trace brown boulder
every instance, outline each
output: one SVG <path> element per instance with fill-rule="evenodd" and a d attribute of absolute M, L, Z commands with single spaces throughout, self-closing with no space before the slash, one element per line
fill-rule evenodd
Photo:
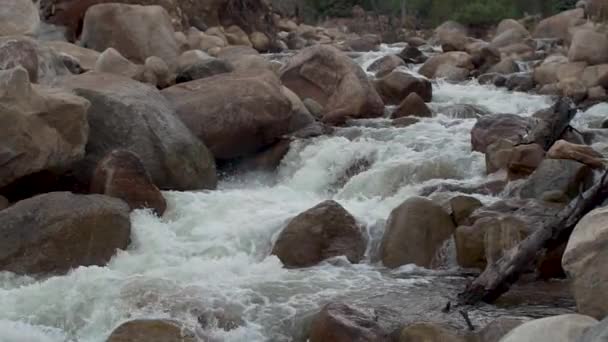
<path fill-rule="evenodd" d="M 101 53 L 94 67 L 94 71 L 102 73 L 107 73 L 122 76 L 136 80 L 141 80 L 143 75 L 144 69 L 143 65 L 136 65 L 121 55 L 118 51 L 113 48 L 109 48 L 102 53 Z"/>
<path fill-rule="evenodd" d="M 3 0 L 0 9 L 0 36 L 6 36 L 26 34 L 34 34 L 38 28 L 40 23 L 40 20 L 36 4 L 29 0 Z"/>
<path fill-rule="evenodd" d="M 77 45 L 66 42 L 60 41 L 50 41 L 44 43 L 57 53 L 67 55 L 76 59 L 77 60 L 82 71 L 86 71 L 93 70 L 98 59 L 101 54 L 97 51 L 93 50 L 84 48 Z"/>
<path fill-rule="evenodd" d="M 565 11 L 551 17 L 546 18 L 539 22 L 533 33 L 533 38 L 539 38 L 560 39 L 564 41 L 568 40 L 570 28 L 584 21 L 584 9 L 572 9 L 574 10 Z"/>
<path fill-rule="evenodd" d="M 356 63 L 343 53 L 332 47 L 319 45 L 304 49 L 291 59 L 281 70 L 281 80 L 285 86 L 292 90 L 302 99 L 311 98 L 323 106 L 325 113 L 323 121 L 330 123 L 342 123 L 349 117 L 355 118 L 378 117 L 384 115 L 384 104 L 365 73 Z"/>
<path fill-rule="evenodd" d="M 323 308 L 315 317 L 312 323 L 309 338 L 310 342 L 390 342 L 388 335 L 377 322 L 374 314 L 363 309 L 339 303 L 330 303 Z"/>
<path fill-rule="evenodd" d="M 465 224 L 470 215 L 477 209 L 483 206 L 483 204 L 477 198 L 469 196 L 459 195 L 461 196 L 456 196 L 450 199 L 449 204 L 450 204 L 451 212 L 452 217 L 457 226 Z"/>
<path fill-rule="evenodd" d="M 293 218 L 281 232 L 272 250 L 272 254 L 277 255 L 286 267 L 306 267 L 313 266 L 326 259 L 344 255 L 352 263 L 358 263 L 363 256 L 366 246 L 365 240 L 353 216 L 349 213 L 339 204 L 333 201 L 325 201 Z"/>
<path fill-rule="evenodd" d="M 564 56 L 560 55 L 554 55 L 546 58 L 540 65 L 535 68 L 533 72 L 533 76 L 535 83 L 542 85 L 552 84 L 559 82 L 558 73 L 561 68 L 568 63 L 568 59 Z"/>
<path fill-rule="evenodd" d="M 138 319 L 124 322 L 111 333 L 106 342 L 195 342 L 198 340 L 195 333 L 184 327 L 183 325 L 176 321 L 160 319 Z"/>
<path fill-rule="evenodd" d="M 225 29 L 225 36 L 228 41 L 229 45 L 240 45 L 244 46 L 253 47 L 253 46 L 247 34 L 243 29 L 236 25 L 232 25 Z"/>
<path fill-rule="evenodd" d="M 451 235 L 455 229 L 451 216 L 439 206 L 427 199 L 419 197 L 414 197 L 405 201 L 391 212 L 387 222 L 380 249 L 384 265 L 390 268 L 395 268 L 403 265 L 412 263 L 422 267 L 431 267 L 436 253 Z"/>
<path fill-rule="evenodd" d="M 596 151 L 591 146 L 570 143 L 564 140 L 557 140 L 549 150 L 546 157 L 553 159 L 567 159 L 577 161 L 593 168 L 605 168 L 603 155 Z"/>
<path fill-rule="evenodd" d="M 162 94 L 172 103 L 179 117 L 193 133 L 207 145 L 217 159 L 229 159 L 251 155 L 273 144 L 283 135 L 289 133 L 289 126 L 293 116 L 292 105 L 288 98 L 282 93 L 282 87 L 278 79 L 272 72 L 255 70 L 250 72 L 237 72 L 221 74 L 177 85 L 163 90 Z"/>
<path fill-rule="evenodd" d="M 485 153 L 489 145 L 502 139 L 508 140 L 515 144 L 519 143 L 530 129 L 532 124 L 531 119 L 513 114 L 494 114 L 484 116 L 478 119 L 471 132 L 471 141 L 473 151 L 477 151 Z"/>
<path fill-rule="evenodd" d="M 515 146 L 511 151 L 507 167 L 508 169 L 508 180 L 514 180 L 527 177 L 535 171 L 545 158 L 545 152 L 541 146 L 537 144 L 526 144 Z"/>
<path fill-rule="evenodd" d="M 601 86 L 604 88 L 608 88 L 608 64 L 600 64 L 602 65 L 587 66 L 583 71 L 581 76 L 580 74 L 580 79 L 584 84 L 587 88 L 592 88 L 596 86 Z"/>
<path fill-rule="evenodd" d="M 569 50 L 568 55 L 569 60 L 573 62 L 583 61 L 593 65 L 608 63 L 608 38 L 605 33 L 601 33 L 593 30 L 581 29 L 575 32 L 572 39 Z"/>
<path fill-rule="evenodd" d="M 527 30 L 523 30 L 515 28 L 514 29 L 510 29 L 503 32 L 494 37 L 490 43 L 492 47 L 496 48 L 500 48 L 509 46 L 514 44 L 519 43 L 528 38 L 529 38 L 529 34 Z"/>
<path fill-rule="evenodd" d="M 391 118 L 395 119 L 397 118 L 410 116 L 427 117 L 432 117 L 432 113 L 422 98 L 415 92 L 408 95 L 401 103 L 392 114 Z"/>
<path fill-rule="evenodd" d="M 528 31 L 525 26 L 520 23 L 519 21 L 512 19 L 503 19 L 498 25 L 496 29 L 496 34 L 497 36 L 509 30 L 515 30 L 528 33 Z"/>
<path fill-rule="evenodd" d="M 428 59 L 419 70 L 419 73 L 423 75 L 428 78 L 435 78 L 438 69 L 443 65 L 449 65 L 453 67 L 460 68 L 468 70 L 472 70 L 474 66 L 472 62 L 472 56 L 465 52 L 456 51 L 452 52 L 449 52 L 434 56 Z"/>
<path fill-rule="evenodd" d="M 41 195 L 21 201 L 4 210 L 0 211 L 1 233 L 3 237 L 0 241 L 0 270 L 23 274 L 64 273 L 77 266 L 105 265 L 115 253 L 116 249 L 124 249 L 129 245 L 131 225 L 128 206 L 123 201 L 100 195 L 76 195 L 65 191 Z"/>
<path fill-rule="evenodd" d="M 353 39 L 347 41 L 346 44 L 351 51 L 361 52 L 365 52 L 378 50 L 379 46 L 381 42 L 381 38 L 379 36 L 372 34 L 367 34 L 363 36 Z"/>
<path fill-rule="evenodd" d="M 258 51 L 261 52 L 265 52 L 269 50 L 271 46 L 271 42 L 267 35 L 261 32 L 256 31 L 256 32 L 251 33 L 249 37 L 253 47 Z"/>
<path fill-rule="evenodd" d="M 417 93 L 425 102 L 430 102 L 432 98 L 432 86 L 429 80 L 416 77 L 410 74 L 398 71 L 394 71 L 373 83 L 385 104 L 390 105 L 396 105 L 402 103 L 411 93 Z"/>
<path fill-rule="evenodd" d="M 6 70 L 21 66 L 28 72 L 29 79 L 32 83 L 36 83 L 38 79 L 38 54 L 36 50 L 36 46 L 31 42 L 27 40 L 8 40 L 0 45 L 0 70 Z"/>
<path fill-rule="evenodd" d="M 395 55 L 387 55 L 373 62 L 366 70 L 370 72 L 375 72 L 376 77 L 382 77 L 387 75 L 391 72 L 398 67 L 406 65 L 404 61 L 399 56 Z"/>
<path fill-rule="evenodd" d="M 92 6 L 86 13 L 84 20 L 81 41 L 83 46 L 100 52 L 112 47 L 118 51 L 127 58 L 142 65 L 149 56 L 156 56 L 162 58 L 170 65 L 174 63 L 178 53 L 178 48 L 170 18 L 166 10 L 160 6 L 145 6 L 111 3 Z"/>
<path fill-rule="evenodd" d="M 556 159 L 544 159 L 531 176 L 524 182 L 519 190 L 519 195 L 523 198 L 529 198 L 542 199 L 544 193 L 559 190 L 570 199 L 576 198 L 580 193 L 590 186 L 592 176 L 592 172 L 591 168 L 584 164 L 572 160 Z"/>
<path fill-rule="evenodd" d="M 151 208 L 158 216 L 162 216 L 167 206 L 166 202 L 159 190 L 152 182 L 149 175 L 141 161 L 137 155 L 129 151 L 123 150 L 114 150 L 100 161 L 94 173 L 91 184 L 91 193 L 98 193 L 124 200 L 132 210 L 146 208 Z"/>
<path fill-rule="evenodd" d="M 196 138 L 180 120 L 169 103 L 155 88 L 124 77 L 108 74 L 90 72 L 85 74 L 68 77 L 58 80 L 61 86 L 68 88 L 91 102 L 91 106 L 88 112 L 88 120 L 91 128 L 84 159 L 75 166 L 75 175 L 80 182 L 88 186 L 98 162 L 114 149 L 126 149 L 138 155 L 152 178 L 155 185 L 164 190 L 194 190 L 215 188 L 217 181 L 214 159 L 203 143 Z"/>
<path fill-rule="evenodd" d="M 83 158 L 89 133 L 89 124 L 87 120 L 87 113 L 90 103 L 85 99 L 60 90 L 30 84 L 28 73 L 25 69 L 18 67 L 13 69 L 0 72 L 0 165 L 0 187 L 7 185 L 21 177 L 45 170 L 64 171 Z"/>

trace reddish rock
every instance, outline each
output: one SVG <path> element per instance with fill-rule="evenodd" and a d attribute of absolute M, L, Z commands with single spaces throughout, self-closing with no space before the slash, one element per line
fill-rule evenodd
<path fill-rule="evenodd" d="M 374 315 L 361 309 L 340 303 L 330 303 L 323 308 L 320 313 L 316 315 L 312 324 L 309 338 L 310 342 L 386 342 L 390 341 L 387 334 L 380 326 L 377 322 Z"/>
<path fill-rule="evenodd" d="M 417 93 L 426 103 L 432 100 L 432 86 L 429 80 L 418 78 L 410 74 L 397 71 L 394 71 L 386 76 L 374 82 L 375 87 L 386 105 L 397 105 L 404 101 L 411 93 Z"/>
<path fill-rule="evenodd" d="M 392 114 L 393 119 L 410 116 L 425 117 L 432 117 L 432 113 L 422 98 L 415 92 L 408 95 Z"/>
<path fill-rule="evenodd" d="M 596 151 L 591 146 L 575 144 L 563 140 L 558 140 L 549 150 L 546 157 L 553 159 L 570 159 L 587 165 L 593 168 L 605 168 L 603 155 Z"/>

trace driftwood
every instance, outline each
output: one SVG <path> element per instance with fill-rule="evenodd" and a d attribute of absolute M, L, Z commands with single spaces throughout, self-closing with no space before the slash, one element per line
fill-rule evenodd
<path fill-rule="evenodd" d="M 504 254 L 502 258 L 487 267 L 483 273 L 467 286 L 464 292 L 460 293 L 458 297 L 460 305 L 473 305 L 481 301 L 491 303 L 509 290 L 510 286 L 516 282 L 521 274 L 538 260 L 546 251 L 550 250 L 567 241 L 575 226 L 582 217 L 599 205 L 608 197 L 608 171 L 606 171 L 597 183 L 577 198 L 573 200 L 553 219 L 522 241 L 516 246 Z"/>
<path fill-rule="evenodd" d="M 551 107 L 537 112 L 533 115 L 534 123 L 532 128 L 523 139 L 522 144 L 538 143 L 546 151 L 564 134 L 569 127 L 571 121 L 577 113 L 576 105 L 567 97 L 562 97 Z"/>

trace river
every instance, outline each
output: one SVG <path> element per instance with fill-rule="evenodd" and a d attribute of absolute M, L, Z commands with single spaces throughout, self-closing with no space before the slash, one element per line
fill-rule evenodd
<path fill-rule="evenodd" d="M 0 272 L 0 342 L 60 342 L 67 341 L 102 342 L 117 325 L 130 318 L 175 318 L 187 322 L 210 341 L 301 341 L 311 314 L 327 301 L 338 300 L 386 309 L 386 325 L 396 324 L 398 320 L 439 317 L 441 307 L 465 283 L 455 267 L 452 249 L 447 245 L 444 270 L 432 271 L 406 266 L 396 270 L 386 270 L 377 260 L 375 253 L 386 219 L 393 208 L 425 187 L 441 183 L 472 185 L 487 181 L 483 154 L 471 152 L 469 135 L 476 119 L 457 119 L 441 114 L 405 128 L 392 127 L 388 119 L 361 120 L 338 129 L 333 135 L 293 143 L 276 174 L 248 174 L 223 180 L 216 191 L 192 192 L 164 192 L 170 206 L 161 220 L 145 210 L 132 213 L 132 243 L 128 250 L 118 253 L 106 267 L 81 267 L 65 275 L 39 280 Z M 269 251 L 280 230 L 290 218 L 326 199 L 338 200 L 366 228 L 369 244 L 364 262 L 355 266 L 339 258 L 308 269 L 288 270 Z M 465 84 L 434 83 L 433 107 L 449 104 L 473 104 L 483 106 L 491 112 L 528 115 L 551 104 L 551 98 L 479 85 L 473 81 Z M 569 311 L 568 305 L 554 308 L 530 305 L 526 308 L 506 310 L 489 306 L 471 315 L 479 323 L 499 315 L 544 315 Z M 214 316 L 210 312 L 235 319 L 236 329 L 228 331 L 215 327 L 213 319 L 206 319 L 207 328 L 203 331 L 198 318 Z M 360 56 L 357 60 L 364 67 L 383 55 L 396 52 L 397 48 L 383 47 L 382 51 Z M 358 163 L 369 167 L 349 179 L 344 177 L 345 172 Z M 479 196 L 486 204 L 498 199 L 493 197 Z"/>

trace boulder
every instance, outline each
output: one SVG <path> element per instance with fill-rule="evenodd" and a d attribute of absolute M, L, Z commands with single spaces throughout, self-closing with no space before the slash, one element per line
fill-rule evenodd
<path fill-rule="evenodd" d="M 432 117 L 432 113 L 424 101 L 416 92 L 412 92 L 403 100 L 392 114 L 391 118 L 395 119 L 397 118 L 410 116 L 427 117 Z"/>
<path fill-rule="evenodd" d="M 269 50 L 271 46 L 271 42 L 267 35 L 261 32 L 257 31 L 254 31 L 249 37 L 249 38 L 252 44 L 253 48 L 260 52 L 266 52 Z"/>
<path fill-rule="evenodd" d="M 554 159 L 544 159 L 531 176 L 524 182 L 519 190 L 519 195 L 523 198 L 532 198 L 541 199 L 545 192 L 558 190 L 564 193 L 568 198 L 573 199 L 582 191 L 589 187 L 593 177 L 591 168 L 584 164 L 572 160 Z"/>
<path fill-rule="evenodd" d="M 415 93 L 426 102 L 430 102 L 432 98 L 432 87 L 431 82 L 423 78 L 419 78 L 410 74 L 398 71 L 394 71 L 382 78 L 375 81 L 374 85 L 386 105 L 397 105 L 403 102 L 410 94 Z"/>
<path fill-rule="evenodd" d="M 375 314 L 364 309 L 340 303 L 329 303 L 315 316 L 311 326 L 309 340 L 311 342 L 350 342 L 354 341 L 361 342 L 389 342 L 390 340 L 387 334 L 378 323 Z"/>
<path fill-rule="evenodd" d="M 495 320 L 488 324 L 477 333 L 479 342 L 499 342 L 501 339 L 503 337 L 511 331 L 525 322 L 525 320 L 514 318 L 499 318 Z"/>
<path fill-rule="evenodd" d="M 608 270 L 605 266 L 608 261 L 608 207 L 602 207 L 594 210 L 583 217 L 576 226 L 569 239 L 562 261 L 562 265 L 568 276 L 572 281 L 572 289 L 577 305 L 578 312 L 600 319 L 608 316 Z"/>
<path fill-rule="evenodd" d="M 529 34 L 527 30 L 522 30 L 517 28 L 513 28 L 505 31 L 495 36 L 490 43 L 492 47 L 496 48 L 500 48 L 512 45 L 520 42 L 528 38 L 529 38 Z"/>
<path fill-rule="evenodd" d="M 412 46 L 407 46 L 400 52 L 398 56 L 407 63 L 412 63 L 417 64 L 424 63 L 427 59 L 425 55 L 416 47 Z"/>
<path fill-rule="evenodd" d="M 449 82 L 456 82 L 454 83 L 462 82 L 468 79 L 471 71 L 465 68 L 458 67 L 448 64 L 443 64 L 439 66 L 434 75 L 435 78 L 439 79 L 443 79 Z"/>
<path fill-rule="evenodd" d="M 515 147 L 515 143 L 505 139 L 501 139 L 487 146 L 485 153 L 485 158 L 486 170 L 489 175 L 497 171 L 502 170 L 507 170 L 509 162 L 513 153 Z"/>
<path fill-rule="evenodd" d="M 428 323 L 415 323 L 404 328 L 399 332 L 399 336 L 397 342 L 467 342 L 468 340 L 465 334 L 460 333 L 452 327 L 445 325 L 433 323 Z"/>
<path fill-rule="evenodd" d="M 346 46 L 352 51 L 361 52 L 365 52 L 378 50 L 379 46 L 381 42 L 381 38 L 379 36 L 372 34 L 366 34 L 366 35 L 352 39 L 346 41 Z"/>
<path fill-rule="evenodd" d="M 520 70 L 517 64 L 514 59 L 510 58 L 505 58 L 491 67 L 487 70 L 488 73 L 492 73 L 504 75 L 507 75 L 519 72 Z"/>
<path fill-rule="evenodd" d="M 88 119 L 91 131 L 87 144 L 85 158 L 76 167 L 75 177 L 84 184 L 89 184 L 95 168 L 101 159 L 111 151 L 117 149 L 126 149 L 138 155 L 149 173 L 154 184 L 165 190 L 184 190 L 211 189 L 215 188 L 217 180 L 214 160 L 204 144 L 197 139 L 178 118 L 170 105 L 155 88 L 121 76 L 91 72 L 82 75 L 67 77 L 59 80 L 60 84 L 90 101 L 92 105 L 88 113 Z"/>
<path fill-rule="evenodd" d="M 143 64 L 148 57 L 153 56 L 160 57 L 170 65 L 174 63 L 178 55 L 178 48 L 169 14 L 162 6 L 146 6 L 109 3 L 107 4 L 100 4 L 90 7 L 87 11 L 84 19 L 81 43 L 84 47 L 99 51 L 104 51 L 110 47 L 115 49 L 128 59 L 136 63 Z"/>
<path fill-rule="evenodd" d="M 575 32 L 572 39 L 568 53 L 568 57 L 571 62 L 586 62 L 593 65 L 608 63 L 608 38 L 605 33 L 601 33 L 593 30 L 585 29 L 580 29 Z"/>
<path fill-rule="evenodd" d="M 310 98 L 306 98 L 302 100 L 302 102 L 306 107 L 311 114 L 317 119 L 321 119 L 323 116 L 324 109 L 323 108 L 319 103 L 314 100 Z"/>
<path fill-rule="evenodd" d="M 225 29 L 225 36 L 227 40 L 230 45 L 240 45 L 244 46 L 253 47 L 253 46 L 247 34 L 243 29 L 236 25 L 232 25 Z"/>
<path fill-rule="evenodd" d="M 154 56 L 147 58 L 144 65 L 144 80 L 150 84 L 155 85 L 159 88 L 165 88 L 174 83 L 175 77 L 170 70 L 168 65 L 161 58 Z"/>
<path fill-rule="evenodd" d="M 583 82 L 586 87 L 591 88 L 596 86 L 600 86 L 604 88 L 608 88 L 608 64 L 600 64 L 586 67 L 580 76 L 580 80 Z"/>
<path fill-rule="evenodd" d="M 182 324 L 176 321 L 163 319 L 135 319 L 123 323 L 119 326 L 111 333 L 106 342 L 196 342 L 198 339 L 193 331 L 187 328 Z"/>
<path fill-rule="evenodd" d="M 326 259 L 338 256 L 345 256 L 352 263 L 358 263 L 363 256 L 366 248 L 366 242 L 353 216 L 349 213 L 339 204 L 333 201 L 325 201 L 293 218 L 281 232 L 272 250 L 272 254 L 277 255 L 286 267 L 306 267 L 313 266 Z"/>
<path fill-rule="evenodd" d="M 82 71 L 88 71 L 93 70 L 98 59 L 101 54 L 97 51 L 93 50 L 84 48 L 77 45 L 66 42 L 60 41 L 50 41 L 45 43 L 45 45 L 53 50 L 58 54 L 67 55 L 77 60 Z"/>
<path fill-rule="evenodd" d="M 0 70 L 6 70 L 21 66 L 28 72 L 29 79 L 32 83 L 36 83 L 38 80 L 38 55 L 35 44 L 28 40 L 8 40 L 0 45 Z"/>
<path fill-rule="evenodd" d="M 136 65 L 124 57 L 116 50 L 112 48 L 109 48 L 100 55 L 94 67 L 94 71 L 102 73 L 107 73 L 122 76 L 136 80 L 141 80 L 143 76 L 144 68 L 142 65 Z"/>
<path fill-rule="evenodd" d="M 551 84 L 559 82 L 557 74 L 564 64 L 568 63 L 567 57 L 560 55 L 554 55 L 546 58 L 540 65 L 535 68 L 533 72 L 533 76 L 535 83 L 542 85 Z"/>
<path fill-rule="evenodd" d="M 593 168 L 604 168 L 604 159 L 603 155 L 596 151 L 590 146 L 570 143 L 564 140 L 557 140 L 549 150 L 546 157 L 553 159 L 567 159 L 577 161 Z"/>
<path fill-rule="evenodd" d="M 254 70 L 249 72 L 237 72 L 221 74 L 177 85 L 163 90 L 162 94 L 166 97 L 176 110 L 179 117 L 194 134 L 206 144 L 217 159 L 230 159 L 252 155 L 278 141 L 281 136 L 288 133 L 293 114 L 291 101 L 282 93 L 281 83 L 271 71 Z"/>
<path fill-rule="evenodd" d="M 482 202 L 477 199 L 477 198 L 469 196 L 460 195 L 454 197 L 450 199 L 449 203 L 451 210 L 451 214 L 453 219 L 457 226 L 465 224 L 470 215 L 477 209 L 483 206 Z"/>
<path fill-rule="evenodd" d="M 40 20 L 38 10 L 35 4 L 30 0 L 3 0 L 0 9 L 0 36 L 8 36 L 26 34 L 34 34 L 37 30 L 40 24 Z"/>
<path fill-rule="evenodd" d="M 569 30 L 574 26 L 583 22 L 585 14 L 583 9 L 578 8 L 571 10 L 562 12 L 553 16 L 541 20 L 536 27 L 533 33 L 533 37 L 536 38 L 559 39 L 563 41 L 567 41 L 569 37 Z"/>
<path fill-rule="evenodd" d="M 525 178 L 533 173 L 543 161 L 545 157 L 545 152 L 541 145 L 534 144 L 524 144 L 513 147 L 510 151 L 507 167 L 508 171 L 508 180 L 515 180 Z"/>
<path fill-rule="evenodd" d="M 406 65 L 404 61 L 399 56 L 395 55 L 387 55 L 373 62 L 367 69 L 368 72 L 374 72 L 377 77 L 382 77 L 387 75 L 391 72 L 398 67 Z"/>
<path fill-rule="evenodd" d="M 0 269 L 21 275 L 65 273 L 78 266 L 105 265 L 115 253 L 117 249 L 124 249 L 129 245 L 131 225 L 129 215 L 129 208 L 123 201 L 100 195 L 77 195 L 67 192 L 58 192 L 40 195 L 21 201 L 0 212 L 1 232 L 3 238 L 0 242 Z"/>
<path fill-rule="evenodd" d="M 96 193 L 118 198 L 126 202 L 132 210 L 147 208 L 151 208 L 158 216 L 162 216 L 167 206 L 165 199 L 157 187 L 153 184 L 149 174 L 138 156 L 130 151 L 124 150 L 114 150 L 101 160 L 95 170 L 92 180 L 90 189 L 91 193 Z"/>
<path fill-rule="evenodd" d="M 319 45 L 307 48 L 301 51 L 293 57 L 289 61 L 281 70 L 281 80 L 284 85 L 293 91 L 301 98 L 311 98 L 323 106 L 325 114 L 322 120 L 328 123 L 343 123 L 348 117 L 355 118 L 378 117 L 384 115 L 384 104 L 365 73 L 352 59 L 333 47 Z"/>
<path fill-rule="evenodd" d="M 402 118 L 393 119 L 391 123 L 392 126 L 401 128 L 410 126 L 415 124 L 419 122 L 420 120 L 419 118 L 415 117 L 400 117 Z"/>
<path fill-rule="evenodd" d="M 213 49 L 219 49 L 223 48 L 228 44 L 225 40 L 220 37 L 204 33 L 200 33 L 200 40 L 196 43 L 190 42 L 190 49 L 199 49 L 204 51 L 209 52 Z"/>
<path fill-rule="evenodd" d="M 558 82 L 565 82 L 573 80 L 578 80 L 581 78 L 584 71 L 588 66 L 587 62 L 569 62 L 571 63 L 561 64 L 559 67 L 556 74 Z"/>
<path fill-rule="evenodd" d="M 468 43 L 468 38 L 465 33 L 457 30 L 442 30 L 438 32 L 439 45 L 441 45 L 443 52 L 458 51 L 465 51 L 465 48 Z"/>
<path fill-rule="evenodd" d="M 512 30 L 516 30 L 522 32 L 528 33 L 528 30 L 519 21 L 512 19 L 503 19 L 498 25 L 496 29 L 496 36 L 497 36 L 507 31 Z"/>
<path fill-rule="evenodd" d="M 31 85 L 27 71 L 21 67 L 0 72 L 0 165 L 0 188 L 24 176 L 45 170 L 61 172 L 68 170 L 73 164 L 83 158 L 89 133 L 89 125 L 87 121 L 87 111 L 90 104 L 85 99 L 57 89 Z"/>
<path fill-rule="evenodd" d="M 608 317 L 600 322 L 594 326 L 587 329 L 586 332 L 577 339 L 576 342 L 603 342 L 608 341 Z"/>
<path fill-rule="evenodd" d="M 493 114 L 484 116 L 478 119 L 471 132 L 471 141 L 473 151 L 486 152 L 488 146 L 497 141 L 503 139 L 511 141 L 514 145 L 521 142 L 523 138 L 532 127 L 532 121 L 528 118 L 512 114 Z"/>
<path fill-rule="evenodd" d="M 235 69 L 229 62 L 215 58 L 209 58 L 204 60 L 193 62 L 195 63 L 180 66 L 177 70 L 176 83 L 183 83 L 217 75 L 231 72 Z"/>
<path fill-rule="evenodd" d="M 449 65 L 453 67 L 460 68 L 468 70 L 472 70 L 474 67 L 471 56 L 465 52 L 455 51 L 453 52 L 449 52 L 434 56 L 428 59 L 419 70 L 419 73 L 423 75 L 428 78 L 435 78 L 438 69 L 443 65 Z"/>
<path fill-rule="evenodd" d="M 314 118 L 308 109 L 297 95 L 288 88 L 283 86 L 281 88 L 281 92 L 287 97 L 291 104 L 292 118 L 291 118 L 288 130 L 290 132 L 298 132 L 298 131 L 316 123 L 315 116 Z"/>
<path fill-rule="evenodd" d="M 438 205 L 427 199 L 419 197 L 414 197 L 405 201 L 391 212 L 387 222 L 380 249 L 383 263 L 386 267 L 395 268 L 407 264 L 415 264 L 422 267 L 430 267 L 437 252 L 448 238 L 452 235 L 455 229 L 451 216 Z"/>
<path fill-rule="evenodd" d="M 514 91 L 528 92 L 533 89 L 535 85 L 532 72 L 519 72 L 510 75 L 506 77 L 505 87 L 509 90 Z"/>
<path fill-rule="evenodd" d="M 548 342 L 570 342 L 575 341 L 589 328 L 596 324 L 597 320 L 587 316 L 576 314 L 568 314 L 564 315 L 548 317 L 527 322 L 517 327 L 499 341 L 502 342 L 520 342 L 525 341 Z"/>

